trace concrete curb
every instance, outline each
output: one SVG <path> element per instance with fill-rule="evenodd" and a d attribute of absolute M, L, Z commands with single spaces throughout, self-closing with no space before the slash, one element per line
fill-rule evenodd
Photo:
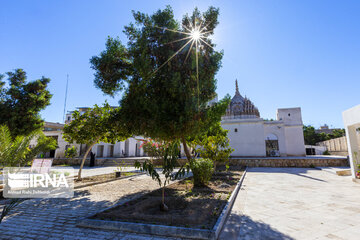
<path fill-rule="evenodd" d="M 233 205 L 237 195 L 241 187 L 243 181 L 246 174 L 246 168 L 244 172 L 232 193 L 227 203 L 221 213 L 215 225 L 212 230 L 190 228 L 170 226 L 139 223 L 127 222 L 114 221 L 91 219 L 87 218 L 80 220 L 77 224 L 78 227 L 93 228 L 97 229 L 118 230 L 128 232 L 172 237 L 176 237 L 192 239 L 210 239 L 214 240 L 217 239 L 228 216 Z M 115 207 L 113 206 L 108 209 Z"/>
<path fill-rule="evenodd" d="M 218 219 L 218 220 L 214 226 L 212 231 L 216 232 L 215 233 L 215 238 L 213 239 L 217 239 L 222 229 L 231 210 L 241 186 L 244 179 L 247 171 L 247 167 L 246 167 L 242 176 L 234 190 L 231 195 L 227 204 L 224 208 Z"/>

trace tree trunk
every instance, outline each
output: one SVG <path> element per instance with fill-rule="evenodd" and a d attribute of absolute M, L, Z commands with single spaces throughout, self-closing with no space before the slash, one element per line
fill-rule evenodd
<path fill-rule="evenodd" d="M 165 184 L 162 188 L 162 204 L 165 205 Z"/>
<path fill-rule="evenodd" d="M 165 203 L 165 187 L 166 183 L 164 181 L 164 184 L 162 188 L 162 202 L 160 206 L 160 210 L 166 212 L 170 209 L 168 207 Z"/>
<path fill-rule="evenodd" d="M 182 141 L 184 149 L 184 151 L 188 161 L 189 163 L 192 159 L 192 158 L 187 145 L 186 142 L 185 137 L 182 137 Z"/>
<path fill-rule="evenodd" d="M 81 179 L 81 174 L 85 161 L 87 157 L 87 156 L 94 145 L 98 142 L 99 138 L 94 142 L 93 142 L 87 150 L 82 160 L 78 174 L 78 176 L 77 180 L 80 181 L 81 181 L 82 177 Z"/>

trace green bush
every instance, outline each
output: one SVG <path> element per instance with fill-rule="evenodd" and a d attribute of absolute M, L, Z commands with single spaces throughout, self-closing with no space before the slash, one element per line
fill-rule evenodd
<path fill-rule="evenodd" d="M 331 155 L 328 150 L 325 150 L 323 153 L 323 155 Z"/>
<path fill-rule="evenodd" d="M 69 147 L 65 152 L 65 157 L 68 158 L 72 158 L 76 157 L 77 153 L 77 150 L 75 146 L 71 146 L 73 147 Z"/>
<path fill-rule="evenodd" d="M 209 159 L 205 158 L 203 159 L 195 159 L 190 163 L 190 167 L 192 171 L 193 175 L 194 183 L 195 186 L 203 186 L 207 184 L 211 178 L 214 171 L 214 169 L 213 162 Z"/>

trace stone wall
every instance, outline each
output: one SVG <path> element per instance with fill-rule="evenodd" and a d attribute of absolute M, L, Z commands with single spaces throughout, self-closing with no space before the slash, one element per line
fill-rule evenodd
<path fill-rule="evenodd" d="M 345 158 L 298 158 L 294 159 L 290 158 L 270 158 L 250 159 L 241 158 L 237 159 L 230 159 L 230 165 L 240 166 L 257 167 L 302 167 L 306 168 L 311 167 L 332 167 L 345 166 L 349 166 L 349 161 Z"/>
<path fill-rule="evenodd" d="M 300 157 L 288 158 L 284 158 L 278 157 L 280 158 L 230 158 L 230 165 L 235 166 L 262 167 L 324 167 L 328 167 L 349 166 L 349 162 L 347 158 L 335 157 L 313 157 L 315 158 L 307 157 L 302 158 Z M 123 163 L 128 166 L 132 166 L 136 161 L 143 162 L 148 158 L 105 158 L 103 159 L 96 159 L 95 166 L 117 166 L 114 162 Z M 81 158 L 67 159 L 54 159 L 53 165 L 67 164 L 68 165 L 80 165 L 81 161 Z M 185 159 L 178 159 L 178 166 L 186 164 L 187 160 Z M 157 166 L 161 165 L 161 160 L 154 160 L 153 164 Z M 85 166 L 89 166 L 89 159 L 86 159 Z"/>

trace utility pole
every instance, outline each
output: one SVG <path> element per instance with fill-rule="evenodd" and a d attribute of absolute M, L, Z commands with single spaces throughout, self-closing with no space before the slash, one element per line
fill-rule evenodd
<path fill-rule="evenodd" d="M 66 107 L 67 97 L 68 87 L 69 75 L 67 74 L 66 88 L 65 95 L 64 108 L 63 117 L 63 121 L 65 124 L 65 119 Z"/>

